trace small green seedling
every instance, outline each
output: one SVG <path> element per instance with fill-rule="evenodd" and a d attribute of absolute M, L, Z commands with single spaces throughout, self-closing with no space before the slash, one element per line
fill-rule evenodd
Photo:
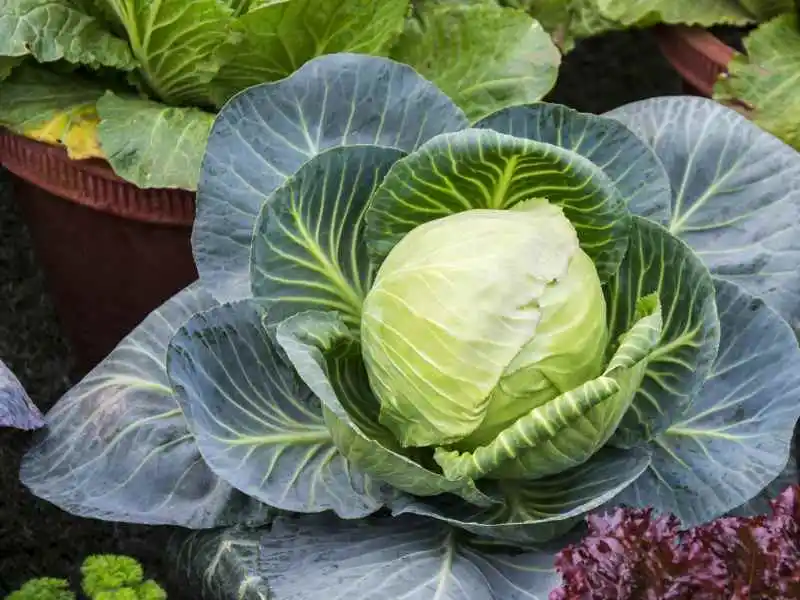
<path fill-rule="evenodd" d="M 89 556 L 84 562 L 81 568 L 83 597 L 89 600 L 167 600 L 167 593 L 153 580 L 145 580 L 142 565 L 132 557 L 106 554 Z M 7 596 L 6 600 L 76 600 L 78 596 L 70 590 L 69 582 L 65 579 L 49 578 L 31 579 L 18 590 Z"/>

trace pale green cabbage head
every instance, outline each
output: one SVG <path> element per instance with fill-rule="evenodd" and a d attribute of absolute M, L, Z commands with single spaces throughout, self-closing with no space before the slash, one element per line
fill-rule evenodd
<path fill-rule="evenodd" d="M 361 334 L 369 379 L 380 402 L 380 422 L 393 432 L 403 446 L 453 445 L 466 451 L 486 444 L 525 413 L 601 374 L 607 341 L 606 306 L 597 272 L 590 258 L 580 249 L 576 230 L 560 209 L 539 198 L 525 203 L 517 210 L 470 210 L 427 223 L 411 231 L 387 256 L 363 305 Z"/>

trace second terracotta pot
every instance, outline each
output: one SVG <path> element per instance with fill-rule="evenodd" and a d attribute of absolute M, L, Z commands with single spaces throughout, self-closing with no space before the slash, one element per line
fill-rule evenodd
<path fill-rule="evenodd" d="M 13 192 L 30 230 L 36 254 L 53 297 L 60 322 L 76 357 L 76 376 L 83 375 L 105 357 L 123 337 L 164 301 L 198 277 L 189 245 L 194 213 L 194 194 L 181 190 L 141 189 L 117 177 L 106 163 L 99 161 L 76 161 L 69 159 L 64 150 L 3 131 L 0 135 L 0 163 L 13 174 Z"/>
<path fill-rule="evenodd" d="M 714 86 L 721 74 L 727 72 L 727 66 L 734 55 L 736 51 L 703 28 L 675 25 L 677 26 L 660 26 L 655 29 L 657 39 L 663 54 L 687 84 L 689 92 L 712 98 Z"/>

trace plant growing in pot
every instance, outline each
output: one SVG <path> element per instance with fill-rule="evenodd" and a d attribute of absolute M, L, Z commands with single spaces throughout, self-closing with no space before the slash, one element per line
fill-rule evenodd
<path fill-rule="evenodd" d="M 800 148 L 800 90 L 795 80 L 800 68 L 800 4 L 795 0 L 753 0 L 676 2 L 672 0 L 575 0 L 553 4 L 546 2 L 517 3 L 539 18 L 560 42 L 570 44 L 576 39 L 600 34 L 610 30 L 658 25 L 656 30 L 662 51 L 693 92 L 715 99 L 737 110 L 793 147 Z M 724 41 L 708 28 L 732 26 L 734 31 L 725 30 Z"/>
<path fill-rule="evenodd" d="M 759 25 L 743 39 L 744 52 L 736 52 L 713 86 L 713 98 L 734 107 L 756 123 L 800 151 L 800 86 L 797 82 L 800 71 L 800 5 L 796 8 Z"/>
<path fill-rule="evenodd" d="M 21 479 L 34 493 L 79 516 L 202 529 L 182 541 L 178 562 L 205 597 L 291 600 L 331 597 L 485 600 L 541 600 L 560 585 L 553 556 L 581 535 L 582 517 L 615 504 L 675 514 L 689 528 L 734 510 L 746 510 L 775 480 L 796 475 L 789 462 L 793 429 L 800 413 L 800 348 L 790 325 L 800 314 L 795 253 L 800 207 L 800 155 L 734 112 L 703 98 L 653 98 L 597 117 L 547 103 L 507 107 L 474 123 L 441 91 L 406 66 L 383 58 L 338 54 L 312 60 L 283 81 L 252 87 L 227 103 L 214 122 L 200 180 L 195 253 L 200 279 L 160 307 L 47 414 L 48 427 L 22 462 Z"/>
<path fill-rule="evenodd" d="M 19 177 L 17 194 L 28 217 L 39 254 L 49 276 L 64 325 L 84 371 L 95 364 L 153 308 L 197 277 L 190 253 L 189 237 L 196 189 L 204 147 L 216 110 L 235 94 L 250 85 L 284 78 L 314 56 L 341 51 L 391 56 L 414 67 L 450 93 L 467 113 L 476 119 L 509 103 L 537 101 L 554 85 L 560 55 L 538 24 L 522 12 L 490 5 L 418 3 L 409 17 L 410 0 L 371 2 L 363 0 L 168 0 L 160 3 L 141 0 L 0 0 L 0 123 L 9 131 L 0 137 L 0 162 Z"/>
<path fill-rule="evenodd" d="M 740 112 L 763 128 L 795 148 L 800 150 L 800 87 L 796 82 L 800 67 L 800 4 L 795 0 L 741 0 L 737 3 L 695 2 L 693 11 L 683 6 L 665 23 L 674 24 L 657 29 L 660 44 L 665 56 L 693 89 Z M 705 28 L 715 25 L 735 25 L 739 28 L 720 37 Z M 704 15 L 702 19 L 693 17 L 695 10 Z"/>

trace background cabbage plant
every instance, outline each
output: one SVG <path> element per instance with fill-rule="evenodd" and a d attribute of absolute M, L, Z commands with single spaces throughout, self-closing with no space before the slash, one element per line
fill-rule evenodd
<path fill-rule="evenodd" d="M 413 14 L 410 0 L 0 0 L 0 125 L 28 137 L 65 146 L 73 158 L 106 158 L 118 175 L 142 188 L 161 187 L 195 190 L 206 141 L 216 110 L 240 90 L 255 84 L 282 79 L 316 56 L 340 51 L 391 57 L 411 65 L 447 92 L 474 119 L 508 105 L 536 101 L 553 87 L 561 56 L 539 24 L 523 12 L 487 2 L 473 5 L 415 1 Z"/>
<path fill-rule="evenodd" d="M 744 53 L 736 53 L 728 66 L 727 73 L 716 82 L 713 95 L 716 100 L 729 103 L 745 114 L 760 126 L 800 151 L 800 86 L 797 82 L 800 75 L 800 8 L 788 7 L 790 11 L 762 23 L 743 38 Z"/>
<path fill-rule="evenodd" d="M 15 375 L 4 362 L 0 360 L 0 427 L 11 427 L 26 430 L 38 429 L 44 425 L 44 420 L 39 410 L 33 403 L 22 385 Z"/>
<path fill-rule="evenodd" d="M 715 85 L 714 98 L 733 107 L 774 135 L 800 151 L 800 87 L 797 82 L 800 71 L 800 5 L 794 0 L 500 0 L 503 4 L 525 9 L 542 23 L 560 47 L 570 50 L 577 40 L 616 30 L 638 27 L 649 27 L 660 23 L 706 27 L 731 26 L 742 28 L 740 43 L 730 42 L 737 37 L 729 32 L 724 38 L 737 51 Z"/>
<path fill-rule="evenodd" d="M 203 165 L 193 243 L 200 279 L 158 309 L 46 415 L 48 427 L 22 463 L 21 479 L 37 495 L 83 517 L 209 529 L 186 537 L 177 552 L 179 564 L 207 597 L 298 600 L 328 597 L 481 600 L 542 599 L 559 584 L 552 565 L 555 553 L 579 536 L 586 513 L 621 504 L 673 513 L 689 527 L 733 510 L 747 512 L 760 502 L 762 490 L 797 474 L 789 459 L 794 426 L 800 414 L 800 353 L 792 327 L 800 312 L 798 259 L 800 156 L 732 111 L 702 98 L 675 97 L 646 100 L 597 117 L 548 103 L 512 106 L 472 122 L 445 94 L 410 68 L 387 59 L 339 53 L 310 61 L 285 80 L 253 87 L 230 101 L 215 120 Z M 428 423 L 411 436 L 408 425 Z"/>

